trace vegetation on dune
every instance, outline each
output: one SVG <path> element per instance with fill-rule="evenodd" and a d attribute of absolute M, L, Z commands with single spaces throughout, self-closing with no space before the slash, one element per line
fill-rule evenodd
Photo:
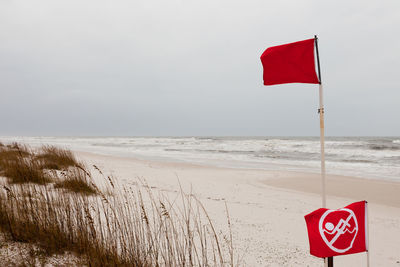
<path fill-rule="evenodd" d="M 45 173 L 43 171 L 37 161 L 32 158 L 32 152 L 25 146 L 14 143 L 12 145 L 4 146 L 0 147 L 0 174 L 5 177 L 9 178 L 11 183 L 28 183 L 30 182 L 40 184 L 45 184 L 51 182 L 51 178 Z"/>
<path fill-rule="evenodd" d="M 42 185 L 54 182 L 56 188 L 63 188 L 77 193 L 94 194 L 98 191 L 91 179 L 91 175 L 77 161 L 71 151 L 51 146 L 43 146 L 35 152 L 26 146 L 14 143 L 6 146 L 0 146 L 0 175 L 7 177 L 11 183 L 33 183 Z M 61 173 L 57 173 L 56 170 L 62 170 Z"/>
<path fill-rule="evenodd" d="M 64 149 L 58 148 L 54 146 L 45 146 L 40 149 L 40 151 L 36 157 L 37 160 L 41 163 L 41 167 L 45 169 L 61 170 L 69 167 L 80 166 L 76 160 L 74 156 L 71 151 Z"/>
<path fill-rule="evenodd" d="M 52 181 L 49 175 L 48 175 L 41 170 L 35 161 L 30 158 L 25 158 L 19 157 L 15 160 L 9 161 L 2 163 L 3 175 L 7 177 L 13 183 L 30 183 L 44 184 L 48 183 Z"/>
<path fill-rule="evenodd" d="M 42 255 L 61 254 L 68 251 L 82 258 L 82 264 L 90 266 L 233 266 L 237 264 L 234 258 L 231 232 L 227 235 L 222 235 L 217 231 L 203 205 L 191 194 L 180 193 L 180 201 L 170 201 L 168 197 L 157 191 L 157 198 L 149 185 L 140 180 L 133 185 L 121 187 L 109 177 L 105 177 L 97 166 L 92 167 L 105 184 L 101 191 L 95 184 L 92 175 L 83 164 L 78 164 L 70 151 L 47 146 L 33 152 L 28 148 L 14 143 L 14 146 L 0 146 L 0 168 L 3 176 L 8 178 L 9 183 L 5 183 L 0 191 L 0 229 L 9 240 L 31 243 L 39 247 Z M 43 160 L 57 164 L 52 171 L 51 166 L 43 167 Z M 39 176 L 48 178 L 45 182 L 36 182 Z M 228 223 L 230 231 L 230 220 L 228 215 Z"/>
<path fill-rule="evenodd" d="M 80 167 L 67 171 L 61 172 L 61 175 L 65 178 L 55 183 L 55 188 L 64 188 L 71 191 L 76 193 L 91 194 L 95 194 L 99 191 L 96 186 L 92 181 L 91 175 L 86 170 Z"/>
<path fill-rule="evenodd" d="M 30 152 L 26 146 L 18 145 L 20 144 L 15 143 L 5 146 L 4 144 L 0 143 L 0 165 L 3 161 L 8 160 L 14 160 L 18 157 L 25 157 L 30 155 Z M 1 168 L 1 164 L 0 166 Z"/>

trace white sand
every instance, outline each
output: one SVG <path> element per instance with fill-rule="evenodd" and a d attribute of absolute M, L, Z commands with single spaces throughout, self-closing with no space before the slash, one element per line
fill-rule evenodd
<path fill-rule="evenodd" d="M 82 152 L 77 152 L 78 157 L 90 164 L 95 164 L 108 174 L 113 174 L 121 184 L 132 184 L 137 177 L 145 178 L 149 185 L 165 192 L 174 192 L 179 190 L 178 179 L 186 192 L 191 190 L 203 203 L 218 228 L 226 228 L 225 200 L 227 202 L 233 226 L 234 244 L 237 253 L 242 257 L 242 266 L 323 266 L 322 260 L 310 255 L 304 215 L 321 207 L 321 197 L 317 193 L 320 187 L 320 182 L 316 174 L 295 173 L 276 171 L 248 170 L 210 167 L 189 164 L 160 162 L 110 156 L 106 156 Z M 337 176 L 328 176 L 329 193 L 327 201 L 328 208 L 339 208 L 358 200 L 365 199 L 369 201 L 370 224 L 370 240 L 371 266 L 400 266 L 400 183 L 390 183 Z M 366 253 L 335 257 L 335 266 L 366 266 Z M 342 184 L 352 188 L 344 190 Z"/>
<path fill-rule="evenodd" d="M 72 253 L 66 252 L 61 255 L 57 254 L 51 256 L 47 256 L 40 253 L 40 250 L 38 246 L 32 243 L 18 242 L 11 241 L 4 238 L 4 234 L 0 233 L 0 267 L 32 266 L 51 267 L 55 266 L 60 267 L 85 266 L 82 261 L 82 259 Z M 22 263 L 27 264 L 22 266 Z"/>

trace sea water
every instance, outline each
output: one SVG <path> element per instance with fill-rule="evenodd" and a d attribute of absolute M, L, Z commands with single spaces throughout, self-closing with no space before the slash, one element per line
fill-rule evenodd
<path fill-rule="evenodd" d="M 6 143 L 20 142 L 35 146 L 46 144 L 58 146 L 74 150 L 98 153 L 108 155 L 112 155 L 154 160 L 174 161 L 233 168 L 240 168 L 318 172 L 320 171 L 320 142 L 319 137 L 26 137 L 2 136 L 0 142 Z M 325 145 L 326 161 L 326 167 L 327 173 L 379 179 L 395 180 L 400 181 L 400 137 L 327 137 Z"/>

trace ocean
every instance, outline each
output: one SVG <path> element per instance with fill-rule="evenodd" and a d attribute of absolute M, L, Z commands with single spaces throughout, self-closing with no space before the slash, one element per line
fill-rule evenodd
<path fill-rule="evenodd" d="M 319 137 L 26 137 L 2 136 L 0 142 L 4 143 L 19 142 L 28 144 L 34 147 L 45 144 L 54 145 L 74 150 L 110 155 L 140 158 L 141 159 L 183 162 L 223 167 L 314 172 L 320 172 L 320 144 Z M 326 167 L 327 173 L 377 179 L 393 180 L 400 181 L 400 137 L 327 137 L 325 146 L 326 158 Z"/>

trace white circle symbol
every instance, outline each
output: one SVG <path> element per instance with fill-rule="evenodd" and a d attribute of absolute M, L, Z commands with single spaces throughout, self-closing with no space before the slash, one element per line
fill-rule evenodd
<path fill-rule="evenodd" d="M 357 219 L 353 211 L 346 208 L 336 210 L 327 210 L 321 217 L 319 221 L 319 231 L 322 238 L 328 247 L 332 250 L 338 253 L 343 253 L 347 251 L 352 248 L 355 239 L 358 233 L 358 224 Z M 348 247 L 341 249 L 335 247 L 334 244 L 338 238 L 347 232 L 354 233 L 353 239 L 351 241 Z M 335 227 L 332 222 L 326 222 L 324 226 L 324 221 L 328 214 L 338 211 L 346 211 L 350 214 L 345 218 L 341 218 Z M 349 230 L 348 227 L 350 226 L 349 222 L 352 218 L 355 224 L 353 230 Z M 325 232 L 331 235 L 335 234 L 333 238 L 329 242 L 326 237 Z M 325 225 L 325 230 L 324 228 Z"/>

